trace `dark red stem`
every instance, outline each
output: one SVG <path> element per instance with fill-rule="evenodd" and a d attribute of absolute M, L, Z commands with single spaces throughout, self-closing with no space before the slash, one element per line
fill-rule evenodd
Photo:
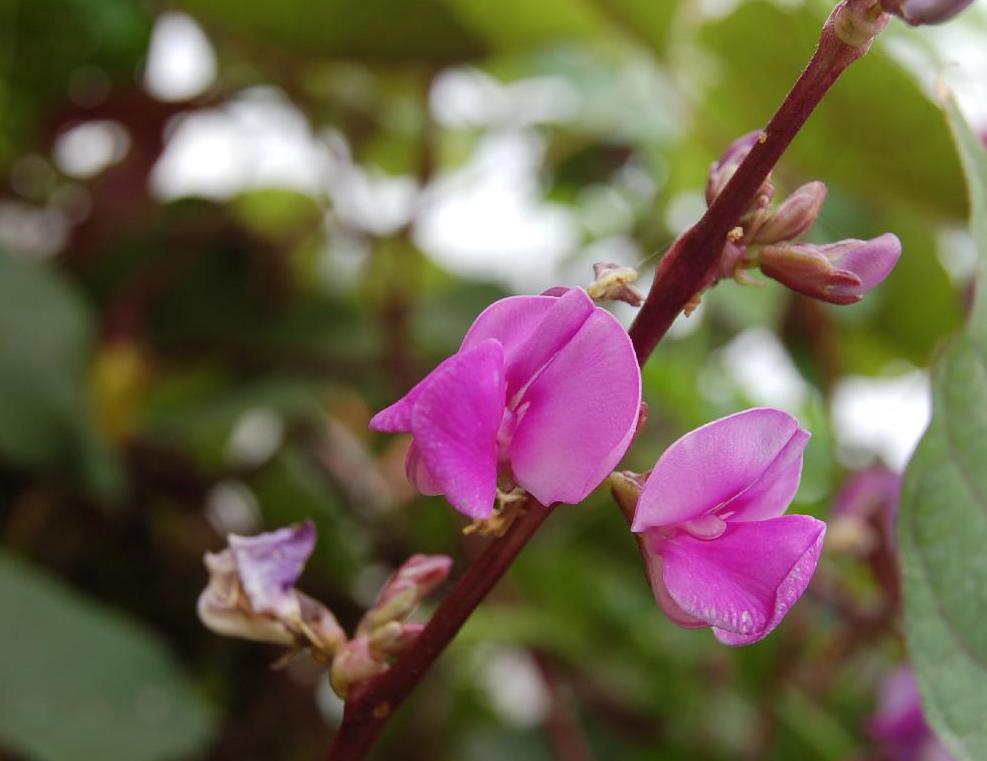
<path fill-rule="evenodd" d="M 827 19 L 817 48 L 805 70 L 764 130 L 765 139 L 756 145 L 700 221 L 677 241 L 660 265 L 649 295 L 629 331 L 639 362 L 643 365 L 681 310 L 707 283 L 728 234 L 751 204 L 764 179 L 839 75 L 867 50 L 874 35 L 887 22 L 875 0 L 844 0 Z M 384 673 L 356 687 L 347 699 L 343 720 L 329 753 L 329 761 L 363 761 L 391 716 L 505 572 L 554 508 L 529 499 L 526 511 L 501 538 L 491 540 L 481 554 L 457 581 L 414 644 Z"/>

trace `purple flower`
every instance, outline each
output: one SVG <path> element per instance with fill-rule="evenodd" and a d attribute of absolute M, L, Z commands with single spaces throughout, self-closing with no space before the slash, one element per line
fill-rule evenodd
<path fill-rule="evenodd" d="M 442 495 L 458 510 L 478 520 L 492 515 L 499 476 L 518 484 L 543 503 L 582 501 L 609 473 L 630 445 L 641 399 L 640 372 L 630 338 L 614 317 L 593 303 L 584 291 L 574 288 L 559 296 L 514 296 L 495 302 L 477 318 L 456 354 L 444 361 L 402 399 L 379 413 L 370 422 L 373 431 L 412 433 L 413 440 L 406 462 L 407 477 L 421 494 Z"/>
<path fill-rule="evenodd" d="M 835 501 L 833 532 L 842 534 L 844 546 L 868 549 L 877 545 L 883 536 L 884 545 L 892 549 L 896 546 L 895 523 L 901 490 L 901 476 L 883 465 L 874 465 L 853 474 L 843 486 Z"/>
<path fill-rule="evenodd" d="M 871 718 L 870 733 L 880 742 L 891 761 L 953 761 L 953 757 L 934 735 L 924 717 L 917 683 L 910 666 L 901 666 L 883 682 L 879 695 L 877 713 Z"/>
<path fill-rule="evenodd" d="M 809 436 L 792 416 L 772 408 L 756 408 L 709 423 L 674 442 L 658 461 L 640 493 L 631 529 L 642 536 L 649 577 L 657 602 L 675 623 L 687 627 L 712 627 L 716 637 L 727 645 L 744 645 L 758 641 L 773 630 L 806 589 L 817 564 L 825 532 L 825 524 L 809 516 L 784 514 L 800 482 L 803 451 Z"/>
<path fill-rule="evenodd" d="M 766 245 L 760 251 L 759 257 L 761 270 L 764 274 L 805 295 L 835 304 L 850 304 L 859 301 L 866 292 L 872 289 L 886 278 L 897 262 L 901 253 L 901 241 L 893 234 L 888 233 L 867 241 L 851 239 L 825 245 L 805 244 Z"/>
<path fill-rule="evenodd" d="M 251 537 L 228 535 L 228 548 L 218 553 L 206 553 L 204 561 L 209 574 L 209 583 L 198 599 L 198 617 L 208 628 L 221 635 L 294 646 L 304 643 L 323 653 L 334 653 L 347 639 L 334 616 L 320 603 L 293 588 L 317 542 L 315 528 L 310 520 L 271 532 Z"/>

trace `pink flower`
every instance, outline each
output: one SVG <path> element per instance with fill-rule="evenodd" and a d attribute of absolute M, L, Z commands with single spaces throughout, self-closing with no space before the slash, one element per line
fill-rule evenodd
<path fill-rule="evenodd" d="M 877 713 L 871 718 L 870 733 L 881 743 L 890 761 L 953 761 L 953 757 L 935 736 L 924 718 L 917 682 L 910 666 L 901 666 L 884 681 L 880 689 Z"/>
<path fill-rule="evenodd" d="M 615 317 L 595 306 L 585 292 L 574 288 L 558 296 L 513 296 L 491 304 L 474 322 L 457 353 L 443 362 L 403 398 L 371 419 L 373 431 L 410 432 L 414 438 L 405 463 L 409 480 L 421 494 L 442 495 L 460 512 L 477 519 L 492 515 L 499 476 L 521 486 L 542 503 L 578 503 L 603 481 L 624 454 L 633 436 L 641 398 L 640 371 L 630 339 Z"/>
<path fill-rule="evenodd" d="M 637 504 L 631 530 L 641 534 L 648 563 L 648 573 L 657 602 L 675 623 L 687 627 L 711 626 L 716 637 L 727 645 L 743 645 L 757 642 L 773 630 L 803 593 L 816 569 L 826 525 L 810 516 L 784 514 L 800 482 L 803 450 L 810 436 L 792 416 L 775 409 L 757 408 L 722 418 L 683 436 L 666 450 L 647 479 Z"/>

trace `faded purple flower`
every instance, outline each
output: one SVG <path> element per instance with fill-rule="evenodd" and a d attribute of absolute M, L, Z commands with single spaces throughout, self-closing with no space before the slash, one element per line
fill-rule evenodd
<path fill-rule="evenodd" d="M 899 16 L 911 25 L 935 24 L 944 22 L 954 17 L 971 5 L 974 0 L 882 0 L 883 7 L 889 12 Z"/>
<path fill-rule="evenodd" d="M 492 516 L 499 479 L 520 485 L 542 503 L 578 503 L 603 480 L 622 457 L 633 436 L 641 398 L 640 371 L 630 339 L 615 317 L 593 303 L 583 290 L 572 289 L 559 296 L 515 296 L 496 301 L 477 318 L 456 354 L 444 361 L 402 399 L 374 416 L 369 427 L 380 432 L 410 432 L 414 438 L 405 464 L 409 480 L 422 494 L 443 494 L 456 509 L 476 520 Z"/>
<path fill-rule="evenodd" d="M 902 665 L 884 681 L 880 689 L 877 712 L 871 719 L 870 732 L 880 743 L 891 761 L 953 761 L 953 757 L 935 736 L 925 720 L 916 679 L 910 667 Z"/>
<path fill-rule="evenodd" d="M 791 415 L 771 408 L 756 408 L 714 421 L 680 438 L 664 452 L 641 490 L 631 528 L 641 535 L 651 583 L 657 602 L 675 623 L 687 627 L 712 627 L 716 638 L 729 646 L 755 643 L 773 630 L 806 589 L 817 564 L 826 528 L 824 523 L 805 515 L 784 515 L 800 481 L 803 451 L 810 436 Z"/>
<path fill-rule="evenodd" d="M 293 588 L 315 546 L 316 534 L 314 525 L 308 521 L 249 538 L 229 534 L 228 547 L 219 553 L 206 553 L 204 560 L 209 576 L 209 583 L 198 599 L 199 618 L 208 628 L 222 635 L 292 646 L 306 644 L 323 653 L 333 653 L 345 640 L 345 635 L 335 618 L 323 605 Z"/>
<path fill-rule="evenodd" d="M 892 548 L 896 546 L 895 523 L 901 490 L 901 476 L 883 465 L 874 465 L 853 474 L 843 486 L 836 499 L 833 512 L 832 539 L 838 534 L 846 541 L 840 543 L 850 547 L 861 546 L 862 550 L 876 545 L 882 538 L 886 546 Z M 880 534 L 876 534 L 875 527 L 879 530 Z"/>
<path fill-rule="evenodd" d="M 760 251 L 759 257 L 761 270 L 764 274 L 805 295 L 835 304 L 850 304 L 859 301 L 866 292 L 872 289 L 886 278 L 897 262 L 901 253 L 901 241 L 893 234 L 888 233 L 867 241 L 851 239 L 825 245 L 805 244 L 766 245 Z"/>

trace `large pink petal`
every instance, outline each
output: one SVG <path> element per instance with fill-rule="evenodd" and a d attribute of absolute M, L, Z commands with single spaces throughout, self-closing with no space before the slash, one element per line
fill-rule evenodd
<path fill-rule="evenodd" d="M 503 350 L 499 342 L 490 338 L 471 350 L 456 354 L 429 376 L 429 382 L 422 387 L 412 410 L 412 428 L 415 450 L 420 459 L 415 468 L 423 466 L 435 488 L 439 489 L 456 509 L 473 518 L 485 518 L 491 515 L 496 495 L 498 456 L 497 434 L 504 414 L 506 389 L 503 368 Z"/>
<path fill-rule="evenodd" d="M 616 319 L 602 309 L 595 309 L 582 327 L 526 390 L 518 407 L 519 419 L 510 447 L 510 460 L 516 481 L 542 503 L 577 503 L 598 485 L 619 462 L 632 438 L 640 406 L 641 390 L 640 371 L 629 336 Z"/>
<path fill-rule="evenodd" d="M 595 309 L 592 301 L 582 289 L 569 289 L 561 297 L 527 296 L 510 297 L 496 302 L 481 313 L 464 339 L 462 349 L 467 349 L 486 339 L 495 338 L 504 346 L 505 368 L 509 398 L 523 388 L 572 338 Z"/>
<path fill-rule="evenodd" d="M 769 408 L 754 408 L 709 423 L 685 435 L 672 444 L 661 456 L 642 490 L 632 526 L 632 531 L 639 532 L 651 528 L 674 525 L 695 519 L 715 509 L 754 486 L 787 447 L 799 428 L 797 420 L 786 412 Z M 764 489 L 768 497 L 777 498 L 776 494 L 770 489 Z M 790 475 L 785 470 L 781 475 L 786 478 Z"/>
<path fill-rule="evenodd" d="M 652 549 L 662 556 L 661 579 L 674 603 L 687 615 L 700 619 L 712 626 L 718 639 L 727 645 L 745 645 L 758 641 L 772 631 L 803 593 L 813 575 L 820 553 L 825 532 L 825 524 L 809 516 L 788 515 L 761 522 L 728 524 L 726 531 L 715 540 L 702 540 L 683 533 L 671 539 L 656 539 Z"/>

